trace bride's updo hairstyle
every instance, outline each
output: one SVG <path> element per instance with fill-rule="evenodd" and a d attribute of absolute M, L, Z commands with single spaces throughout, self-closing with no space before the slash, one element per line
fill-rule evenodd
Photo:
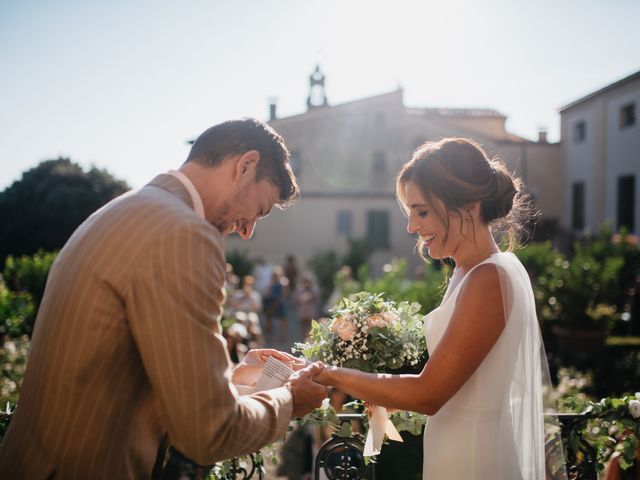
<path fill-rule="evenodd" d="M 408 182 L 414 182 L 419 188 L 424 198 L 433 204 L 433 197 L 438 198 L 446 208 L 446 212 L 434 212 L 448 230 L 451 214 L 462 217 L 464 208 L 476 202 L 480 202 L 480 219 L 489 226 L 499 241 L 504 234 L 508 235 L 509 250 L 513 250 L 517 245 L 528 224 L 533 221 L 535 214 L 528 196 L 520 179 L 513 177 L 502 162 L 496 158 L 489 158 L 480 145 L 471 140 L 463 138 L 446 138 L 436 142 L 427 142 L 416 149 L 410 161 L 405 164 L 398 175 L 396 182 L 396 194 L 404 211 L 408 213 L 409 209 L 405 195 L 405 187 Z M 421 253 L 423 245 L 420 239 L 418 246 Z"/>

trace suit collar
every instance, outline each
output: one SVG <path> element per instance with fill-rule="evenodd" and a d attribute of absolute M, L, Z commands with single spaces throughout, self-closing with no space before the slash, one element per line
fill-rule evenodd
<path fill-rule="evenodd" d="M 157 176 L 147 184 L 150 185 L 155 186 L 163 189 L 176 196 L 193 210 L 194 206 L 190 194 L 184 185 L 176 178 L 168 174 L 163 173 Z"/>

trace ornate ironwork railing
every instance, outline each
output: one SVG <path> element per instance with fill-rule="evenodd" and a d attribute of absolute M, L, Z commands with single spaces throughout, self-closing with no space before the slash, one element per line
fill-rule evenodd
<path fill-rule="evenodd" d="M 364 444 L 360 437 L 344 438 L 335 434 L 322 445 L 317 454 L 314 471 L 314 479 L 319 480 L 321 470 L 324 470 L 327 477 L 331 479 L 340 480 L 351 480 L 364 479 L 375 480 L 375 464 L 372 463 L 366 464 L 363 456 Z M 341 423 L 348 422 L 355 420 L 361 421 L 363 417 L 361 414 L 338 414 L 338 418 Z"/>
<path fill-rule="evenodd" d="M 166 461 L 161 476 L 161 480 L 208 480 L 213 472 L 215 478 L 222 480 L 246 480 L 253 479 L 264 480 L 264 465 L 262 455 L 258 452 L 247 455 L 240 458 L 234 458 L 215 465 L 201 466 L 192 461 L 173 448 L 169 448 Z"/>
<path fill-rule="evenodd" d="M 564 446 L 555 440 L 551 440 L 546 444 L 546 458 L 553 458 L 554 449 L 564 448 L 566 470 L 571 480 L 597 480 L 597 451 L 580 433 L 586 426 L 588 421 L 596 417 L 586 414 L 575 414 L 568 413 L 553 415 L 560 421 Z M 319 479 L 320 470 L 324 468 L 328 478 L 339 480 L 375 479 L 375 463 L 365 465 L 362 453 L 364 445 L 360 439 L 344 438 L 335 435 L 320 448 L 317 457 L 314 472 L 316 480 Z M 361 420 L 362 414 L 338 414 L 339 422 L 348 422 L 354 420 Z M 553 480 L 552 472 L 548 472 L 548 479 Z"/>
<path fill-rule="evenodd" d="M 259 452 L 237 459 L 232 459 L 222 464 L 207 466 L 199 466 L 174 449 L 170 448 L 161 476 L 162 480 L 174 480 L 187 478 L 194 480 L 208 480 L 212 471 L 219 480 L 247 480 L 252 479 L 265 480 L 264 460 Z M 340 480 L 375 479 L 375 464 L 371 463 L 366 465 L 362 454 L 364 445 L 360 438 L 345 438 L 335 435 L 324 443 L 318 452 L 314 469 L 315 479 L 319 478 L 322 468 L 330 479 Z M 561 425 L 567 471 L 571 480 L 595 480 L 597 476 L 597 451 L 581 434 L 589 421 L 598 417 L 587 414 L 573 414 L 568 413 L 556 415 Z M 339 422 L 348 422 L 362 419 L 362 414 L 338 414 Z M 0 413 L 0 425 L 5 429 L 9 422 L 11 414 Z M 555 448 L 560 448 L 557 444 L 547 443 L 547 455 Z"/>

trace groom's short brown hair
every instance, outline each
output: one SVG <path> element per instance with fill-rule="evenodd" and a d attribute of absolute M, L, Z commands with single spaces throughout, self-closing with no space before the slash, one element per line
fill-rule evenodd
<path fill-rule="evenodd" d="M 289 163 L 290 154 L 281 135 L 266 123 L 253 118 L 243 118 L 243 119 L 227 121 L 214 126 L 206 130 L 194 141 L 186 162 L 192 161 L 205 166 L 215 166 L 220 164 L 228 157 L 241 154 L 251 150 L 259 151 L 260 159 L 256 173 L 256 181 L 266 179 L 279 189 L 279 200 L 277 204 L 280 208 L 285 208 L 296 201 L 301 194 L 294 174 Z"/>

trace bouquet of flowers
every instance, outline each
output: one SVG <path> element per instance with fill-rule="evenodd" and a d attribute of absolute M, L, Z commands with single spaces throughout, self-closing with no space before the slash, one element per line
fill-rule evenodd
<path fill-rule="evenodd" d="M 375 373 L 390 373 L 405 367 L 416 369 L 426 351 L 422 317 L 419 313 L 420 304 L 404 302 L 398 303 L 383 298 L 382 294 L 371 294 L 367 292 L 360 292 L 341 300 L 331 312 L 331 318 L 318 322 L 313 320 L 308 342 L 294 344 L 293 353 L 299 352 L 308 360 Z M 373 406 L 369 411 L 369 428 L 364 449 L 364 456 L 371 456 L 379 453 L 385 435 L 393 440 L 403 441 L 397 430 L 419 432 L 427 419 L 424 415 L 407 412 L 393 414 L 390 421 L 385 408 Z M 318 419 L 324 424 L 328 418 L 338 417 L 326 408 L 308 415 L 307 421 Z"/>
<path fill-rule="evenodd" d="M 322 361 L 329 365 L 341 366 L 367 372 L 388 373 L 406 366 L 417 366 L 426 349 L 422 316 L 418 313 L 421 305 L 414 303 L 402 302 L 398 304 L 390 300 L 385 300 L 381 294 L 371 294 L 367 292 L 360 292 L 341 300 L 331 312 L 333 317 L 319 322 L 313 320 L 308 343 L 296 343 L 293 348 L 294 353 L 299 351 L 307 360 Z"/>

